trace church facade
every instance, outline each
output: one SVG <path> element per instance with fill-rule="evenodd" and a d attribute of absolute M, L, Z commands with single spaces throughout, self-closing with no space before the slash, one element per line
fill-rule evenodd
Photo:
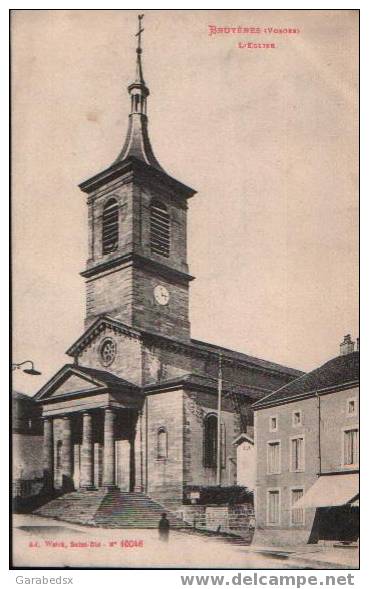
<path fill-rule="evenodd" d="M 149 91 L 143 78 L 141 41 L 138 34 L 135 81 L 129 86 L 130 110 L 127 137 L 117 160 L 108 168 L 82 183 L 80 187 L 87 198 L 89 255 L 83 275 L 86 286 L 85 332 L 67 351 L 72 360 L 60 369 L 40 390 L 34 399 L 42 406 L 43 428 L 43 459 L 45 483 L 50 490 L 82 491 L 101 488 L 143 493 L 173 510 L 180 509 L 189 487 L 214 485 L 231 486 L 236 484 L 236 446 L 233 442 L 242 433 L 249 434 L 254 430 L 251 404 L 301 375 L 299 371 L 190 338 L 189 287 L 192 280 L 187 263 L 187 222 L 188 206 L 196 191 L 167 174 L 156 159 L 149 140 L 147 110 Z M 217 396 L 220 376 L 222 384 L 221 424 L 218 428 Z"/>

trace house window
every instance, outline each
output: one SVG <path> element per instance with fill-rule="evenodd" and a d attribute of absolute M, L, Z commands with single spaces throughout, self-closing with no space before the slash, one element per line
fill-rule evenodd
<path fill-rule="evenodd" d="M 358 465 L 359 459 L 358 433 L 358 428 L 351 429 L 344 430 L 344 446 L 343 450 L 344 454 L 344 459 L 343 464 L 346 466 L 354 466 Z"/>
<path fill-rule="evenodd" d="M 302 525 L 304 522 L 304 508 L 294 508 L 294 505 L 298 500 L 302 498 L 303 494 L 303 489 L 291 489 L 291 525 Z"/>
<path fill-rule="evenodd" d="M 349 416 L 356 415 L 357 411 L 356 404 L 356 399 L 348 399 L 347 404 L 347 415 Z"/>
<path fill-rule="evenodd" d="M 160 459 L 166 459 L 168 456 L 168 436 L 167 432 L 165 428 L 161 428 L 158 430 L 157 437 L 157 458 Z"/>
<path fill-rule="evenodd" d="M 278 429 L 278 421 L 276 416 L 271 416 L 269 419 L 269 430 L 270 432 L 277 431 Z"/>
<path fill-rule="evenodd" d="M 204 428 L 204 466 L 207 467 L 215 468 L 217 465 L 217 416 L 212 414 L 205 417 Z"/>
<path fill-rule="evenodd" d="M 304 470 L 305 466 L 304 461 L 305 461 L 304 442 L 304 437 L 296 437 L 291 439 L 291 472 L 300 472 Z"/>
<path fill-rule="evenodd" d="M 281 471 L 281 464 L 280 441 L 272 441 L 268 442 L 267 449 L 267 474 L 279 474 Z"/>
<path fill-rule="evenodd" d="M 166 205 L 157 200 L 153 200 L 151 203 L 150 212 L 150 238 L 151 252 L 164 257 L 169 257 L 170 253 L 170 220 L 168 211 Z"/>
<path fill-rule="evenodd" d="M 294 411 L 292 415 L 292 423 L 293 427 L 297 427 L 302 425 L 302 414 L 300 410 L 296 411 Z"/>
<path fill-rule="evenodd" d="M 267 495 L 267 524 L 272 525 L 278 525 L 280 522 L 280 492 L 277 488 L 272 490 L 268 490 Z"/>
<path fill-rule="evenodd" d="M 103 255 L 113 252 L 118 248 L 119 232 L 119 212 L 117 200 L 112 198 L 104 205 L 102 219 L 102 251 Z"/>

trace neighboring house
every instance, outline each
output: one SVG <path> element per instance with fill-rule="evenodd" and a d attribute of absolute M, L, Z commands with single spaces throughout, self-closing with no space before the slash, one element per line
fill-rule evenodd
<path fill-rule="evenodd" d="M 355 350 L 350 336 L 345 336 L 339 356 L 272 393 L 254 404 L 257 461 L 256 498 L 256 528 L 255 543 L 262 543 L 283 545 L 331 540 L 351 541 L 358 539 L 359 511 L 358 507 L 359 481 L 359 407 L 359 352 Z"/>
<path fill-rule="evenodd" d="M 250 490 L 255 490 L 256 464 L 256 455 L 253 437 L 242 432 L 233 442 L 236 447 L 237 479 L 237 485 L 246 487 Z"/>
<path fill-rule="evenodd" d="M 41 416 L 41 408 L 32 397 L 13 390 L 12 401 L 12 439 L 13 443 L 12 447 L 13 455 L 13 496 L 20 496 L 31 495 L 38 492 L 38 487 L 43 476 L 43 465 L 42 458 L 43 436 Z"/>

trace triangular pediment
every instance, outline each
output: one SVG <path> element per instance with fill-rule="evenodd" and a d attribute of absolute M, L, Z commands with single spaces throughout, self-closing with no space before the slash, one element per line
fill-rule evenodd
<path fill-rule="evenodd" d="M 67 393 L 88 391 L 95 388 L 102 388 L 99 387 L 88 379 L 75 374 L 71 374 L 68 378 L 57 387 L 50 395 L 50 397 L 60 396 Z"/>
<path fill-rule="evenodd" d="M 118 320 L 105 315 L 97 318 L 86 330 L 82 335 L 66 352 L 69 356 L 76 357 L 97 338 L 98 338 L 103 331 L 107 329 L 112 331 L 115 333 L 119 333 L 130 338 L 141 338 L 141 333 L 133 328 L 124 324 Z"/>
<path fill-rule="evenodd" d="M 92 392 L 103 390 L 107 388 L 105 383 L 97 379 L 85 374 L 76 367 L 69 366 L 67 365 L 60 370 L 49 382 L 45 384 L 35 397 L 36 400 L 54 399 L 58 397 L 62 397 L 76 393 Z"/>

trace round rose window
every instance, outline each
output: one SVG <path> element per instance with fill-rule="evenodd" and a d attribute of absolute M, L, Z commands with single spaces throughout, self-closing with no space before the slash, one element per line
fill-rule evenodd
<path fill-rule="evenodd" d="M 109 365 L 114 361 L 116 354 L 116 346 L 115 342 L 111 339 L 105 339 L 102 343 L 101 345 L 100 352 L 101 361 L 104 366 L 108 366 Z"/>

